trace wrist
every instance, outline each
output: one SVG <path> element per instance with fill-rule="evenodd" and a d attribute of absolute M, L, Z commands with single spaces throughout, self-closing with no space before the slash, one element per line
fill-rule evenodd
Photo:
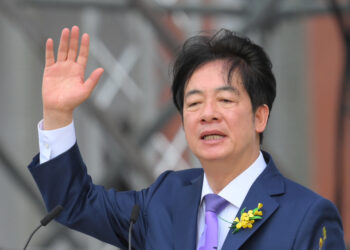
<path fill-rule="evenodd" d="M 46 130 L 51 130 L 61 128 L 66 126 L 73 122 L 73 111 L 64 111 L 50 110 L 44 109 L 43 114 L 43 129 Z"/>

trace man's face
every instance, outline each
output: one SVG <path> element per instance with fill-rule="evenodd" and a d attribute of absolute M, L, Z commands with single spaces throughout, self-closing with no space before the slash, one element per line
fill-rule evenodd
<path fill-rule="evenodd" d="M 259 151 L 259 138 L 258 133 L 263 131 L 265 124 L 262 130 L 260 118 L 253 114 L 251 101 L 248 94 L 242 84 L 239 74 L 234 73 L 232 77 L 231 83 L 227 83 L 227 66 L 224 60 L 216 60 L 205 64 L 198 68 L 193 74 L 188 82 L 184 92 L 183 122 L 185 134 L 190 148 L 202 163 L 206 161 L 219 160 L 235 161 L 243 157 L 249 157 Z M 258 126 L 255 125 L 258 119 Z"/>

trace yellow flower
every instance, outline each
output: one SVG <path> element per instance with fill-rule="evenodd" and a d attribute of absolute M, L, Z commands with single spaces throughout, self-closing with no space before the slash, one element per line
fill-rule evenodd
<path fill-rule="evenodd" d="M 325 225 L 322 229 L 322 231 L 323 237 L 320 237 L 319 244 L 319 250 L 322 250 L 323 245 L 327 237 L 326 233 L 326 229 Z"/>
<path fill-rule="evenodd" d="M 324 239 L 320 238 L 319 243 L 319 250 L 321 250 L 323 246 L 323 240 Z"/>
<path fill-rule="evenodd" d="M 324 225 L 323 230 L 323 240 L 326 240 L 327 237 L 326 233 L 327 235 L 326 231 L 326 227 Z"/>
<path fill-rule="evenodd" d="M 235 233 L 239 231 L 242 227 L 243 229 L 247 228 L 251 229 L 256 220 L 258 220 L 262 219 L 263 212 L 258 210 L 263 207 L 263 204 L 262 203 L 258 203 L 258 207 L 252 210 L 248 210 L 248 212 L 245 212 L 245 208 L 241 210 L 240 215 L 241 213 L 240 218 L 238 217 L 235 218 L 231 225 L 231 228 L 234 229 L 233 233 Z"/>

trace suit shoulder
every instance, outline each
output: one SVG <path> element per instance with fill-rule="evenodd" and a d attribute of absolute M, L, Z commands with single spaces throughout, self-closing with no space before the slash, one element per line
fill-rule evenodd
<path fill-rule="evenodd" d="M 203 173 L 204 173 L 202 168 L 194 168 L 190 169 L 175 171 L 167 171 L 163 173 L 157 178 L 156 182 L 159 182 L 160 180 L 164 181 L 179 182 L 182 184 L 186 184 L 199 177 L 203 175 Z"/>
<path fill-rule="evenodd" d="M 173 186 L 177 184 L 181 185 L 185 185 L 189 183 L 193 180 L 197 178 L 200 178 L 203 174 L 204 173 L 202 168 L 191 168 L 193 169 L 188 169 L 184 170 L 176 171 L 169 170 L 162 173 L 155 181 L 151 186 L 150 188 L 158 188 L 161 186 L 168 186 L 169 183 Z"/>
<path fill-rule="evenodd" d="M 285 186 L 287 197 L 297 203 L 303 204 L 304 206 L 308 204 L 312 205 L 313 204 L 322 204 L 335 208 L 335 205 L 329 200 L 312 190 L 296 182 L 284 177 L 285 181 Z"/>
<path fill-rule="evenodd" d="M 173 174 L 174 177 L 186 180 L 192 180 L 192 179 L 197 177 L 203 174 L 204 172 L 202 168 L 192 168 L 190 169 L 182 170 L 178 171 L 174 171 Z"/>
<path fill-rule="evenodd" d="M 285 194 L 282 196 L 289 200 L 293 200 L 293 202 L 298 203 L 302 202 L 306 204 L 320 200 L 328 201 L 328 200 L 310 189 L 298 183 L 287 178 L 279 172 L 270 154 L 263 151 L 263 154 L 268 166 L 261 176 L 265 187 L 269 190 L 270 194 L 274 195 Z"/>
<path fill-rule="evenodd" d="M 286 191 L 298 195 L 302 195 L 302 197 L 318 199 L 319 198 L 324 198 L 312 190 L 294 181 L 284 177 L 286 186 Z"/>

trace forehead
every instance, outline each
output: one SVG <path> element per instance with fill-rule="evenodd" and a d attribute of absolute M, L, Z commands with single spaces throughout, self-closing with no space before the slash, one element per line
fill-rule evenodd
<path fill-rule="evenodd" d="M 185 86 L 185 93 L 194 89 L 202 90 L 203 89 L 208 89 L 212 88 L 213 89 L 225 86 L 231 86 L 237 88 L 243 87 L 241 83 L 241 78 L 240 73 L 236 70 L 233 71 L 231 77 L 229 77 L 229 70 L 230 66 L 228 62 L 224 60 L 217 60 L 209 62 L 202 65 L 195 70 L 187 82 Z"/>

